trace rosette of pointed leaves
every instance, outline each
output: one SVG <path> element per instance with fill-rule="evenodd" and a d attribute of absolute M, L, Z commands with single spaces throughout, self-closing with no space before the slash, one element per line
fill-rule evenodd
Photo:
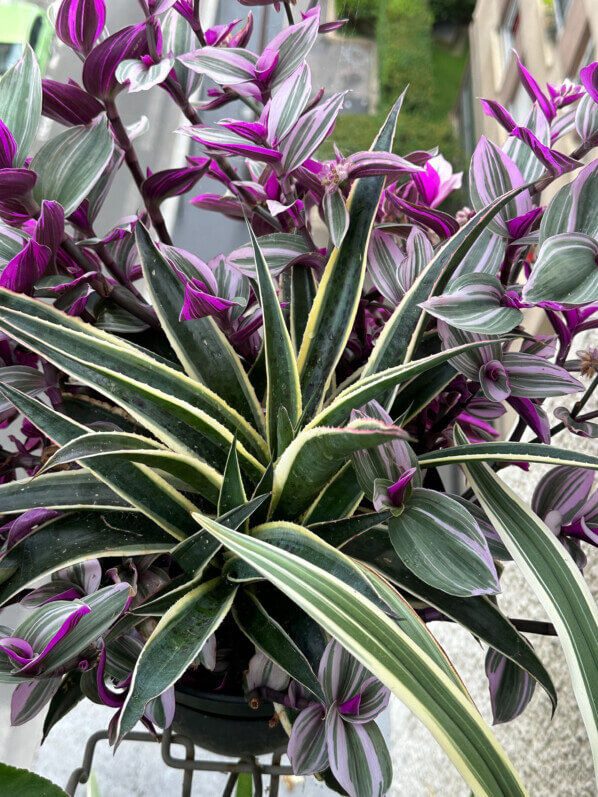
<path fill-rule="evenodd" d="M 329 767 L 346 793 L 352 797 L 368 794 L 380 797 L 386 793 L 392 781 L 392 764 L 386 743 L 374 719 L 387 707 L 391 692 L 353 658 L 337 641 L 331 640 L 324 651 L 318 673 L 326 699 L 325 703 L 313 702 L 301 711 L 294 722 L 287 752 L 294 770 L 298 774 L 313 774 L 321 772 Z"/>

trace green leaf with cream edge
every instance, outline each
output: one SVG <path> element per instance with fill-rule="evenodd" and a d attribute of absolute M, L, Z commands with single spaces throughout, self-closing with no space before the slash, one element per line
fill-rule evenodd
<path fill-rule="evenodd" d="M 573 684 L 573 690 L 585 724 L 593 754 L 595 769 L 598 775 L 598 609 L 589 588 L 574 561 L 554 534 L 486 464 L 471 462 L 464 465 L 465 473 L 482 507 L 499 533 L 504 544 L 537 596 L 556 629 L 563 649 Z M 460 429 L 455 427 L 455 441 L 463 446 L 467 438 Z"/>
<path fill-rule="evenodd" d="M 326 571 L 287 552 L 249 536 L 230 531 L 209 518 L 197 514 L 196 519 L 229 549 L 244 559 L 310 615 L 409 707 L 428 728 L 447 753 L 475 795 L 525 795 L 526 791 L 503 751 L 471 701 L 459 686 L 394 622 L 369 601 Z"/>

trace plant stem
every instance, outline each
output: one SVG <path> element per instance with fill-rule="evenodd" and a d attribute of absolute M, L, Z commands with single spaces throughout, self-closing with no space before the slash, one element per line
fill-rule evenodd
<path fill-rule="evenodd" d="M 125 161 L 143 199 L 142 185 L 145 179 L 138 158 L 136 151 L 128 135 L 125 127 L 119 114 L 114 100 L 110 99 L 105 101 L 106 112 L 116 139 L 124 154 Z M 172 245 L 172 240 L 169 234 L 163 217 L 158 207 L 150 207 L 146 202 L 146 206 L 154 227 L 161 241 L 168 245 Z"/>
<path fill-rule="evenodd" d="M 289 25 L 293 25 L 295 24 L 293 15 L 289 0 L 285 0 L 284 5 L 287 18 Z"/>

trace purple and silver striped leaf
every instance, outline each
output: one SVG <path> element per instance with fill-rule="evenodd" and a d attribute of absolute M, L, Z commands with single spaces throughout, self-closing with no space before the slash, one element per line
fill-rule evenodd
<path fill-rule="evenodd" d="M 598 62 L 595 61 L 580 70 L 580 78 L 582 83 L 588 94 L 594 101 L 598 103 Z"/>
<path fill-rule="evenodd" d="M 598 245 L 594 239 L 582 232 L 569 232 L 552 236 L 542 244 L 531 274 L 523 290 L 523 298 L 527 301 L 534 303 L 549 301 L 564 305 L 574 305 L 598 302 Z"/>
<path fill-rule="evenodd" d="M 247 157 L 251 159 L 267 163 L 277 163 L 281 158 L 281 153 L 269 147 L 259 145 L 248 139 L 243 137 L 231 130 L 224 128 L 210 128 L 204 125 L 182 128 L 177 132 L 190 137 L 204 146 L 210 151 L 220 152 Z"/>
<path fill-rule="evenodd" d="M 496 277 L 485 274 L 463 275 L 451 282 L 447 292 L 441 296 L 434 297 L 419 305 L 430 314 L 458 328 L 483 334 L 503 334 L 509 332 L 522 322 L 523 315 L 519 309 L 503 305 L 504 290 L 500 282 Z"/>
<path fill-rule="evenodd" d="M 177 60 L 193 72 L 207 76 L 215 82 L 227 86 L 232 86 L 253 80 L 255 76 L 255 68 L 257 61 L 257 55 L 247 50 L 239 48 L 204 47 L 198 50 L 178 56 Z"/>
<path fill-rule="evenodd" d="M 312 88 L 311 74 L 308 64 L 304 63 L 284 81 L 280 85 L 271 100 L 268 116 L 268 141 L 274 144 L 283 139 L 296 123 L 303 112 L 309 100 Z"/>
<path fill-rule="evenodd" d="M 258 238 L 258 242 L 271 274 L 276 277 L 292 260 L 305 254 L 310 250 L 302 236 L 286 233 L 274 233 Z M 252 245 L 248 243 L 230 253 L 226 258 L 226 262 L 245 275 L 252 278 L 256 278 L 255 260 Z"/>
<path fill-rule="evenodd" d="M 488 680 L 493 719 L 493 725 L 511 721 L 520 715 L 529 703 L 534 694 L 536 682 L 534 678 L 525 670 L 496 650 L 489 648 L 485 660 L 485 669 Z"/>
<path fill-rule="evenodd" d="M 18 726 L 24 724 L 32 719 L 47 705 L 59 688 L 62 680 L 62 676 L 20 683 L 13 692 L 11 700 L 11 726 Z"/>
<path fill-rule="evenodd" d="M 508 375 L 511 391 L 514 396 L 526 398 L 542 398 L 564 395 L 584 390 L 583 384 L 573 377 L 563 368 L 539 356 L 517 352 L 507 352 L 502 358 L 502 362 Z"/>
<path fill-rule="evenodd" d="M 344 160 L 352 178 L 375 176 L 387 176 L 395 179 L 404 173 L 421 172 L 423 168 L 393 153 L 383 152 L 364 151 L 351 154 Z"/>
<path fill-rule="evenodd" d="M 302 710 L 293 724 L 290 738 L 288 743 L 287 752 L 294 773 L 298 775 L 309 775 L 319 773 L 328 767 L 328 753 L 326 739 L 326 726 L 324 706 L 318 702 Z"/>
<path fill-rule="evenodd" d="M 508 375 L 502 363 L 498 360 L 492 360 L 483 364 L 480 368 L 478 378 L 481 387 L 485 395 L 490 401 L 499 402 L 503 401 L 510 396 L 511 390 Z"/>
<path fill-rule="evenodd" d="M 364 724 L 357 724 L 345 722 L 343 717 L 334 706 L 326 716 L 326 733 L 329 763 L 332 772 L 349 797 L 383 797 L 390 787 L 392 780 L 392 763 L 386 743 L 376 723 L 372 721 Z"/>
<path fill-rule="evenodd" d="M 506 400 L 539 439 L 542 443 L 549 444 L 551 436 L 550 423 L 546 412 L 539 404 L 527 398 L 511 396 Z"/>
<path fill-rule="evenodd" d="M 329 232 L 330 238 L 335 247 L 339 248 L 349 227 L 349 214 L 342 191 L 339 188 L 334 191 L 325 193 L 322 205 L 324 213 L 325 222 Z"/>
<path fill-rule="evenodd" d="M 317 38 L 320 18 L 319 7 L 316 6 L 317 11 L 298 23 L 288 27 L 275 36 L 268 44 L 267 49 L 278 52 L 278 60 L 273 75 L 272 86 L 277 87 L 301 65 L 311 50 Z"/>
<path fill-rule="evenodd" d="M 552 512 L 558 513 L 560 525 L 568 524 L 573 520 L 586 503 L 594 482 L 594 473 L 587 469 L 570 466 L 559 466 L 552 469 L 541 478 L 534 491 L 531 504 L 533 510 L 541 518 L 545 520 L 548 514 Z"/>
<path fill-rule="evenodd" d="M 393 235 L 381 229 L 373 229 L 368 249 L 367 264 L 368 274 L 374 285 L 383 296 L 394 305 L 398 304 L 405 293 L 399 281 L 398 270 L 405 257 L 398 245 L 397 240 Z"/>
<path fill-rule="evenodd" d="M 501 592 L 495 565 L 486 540 L 473 517 L 464 506 L 445 495 L 432 490 L 416 487 L 402 514 L 389 518 L 388 527 L 390 540 L 398 555 L 408 569 L 426 583 L 449 594 L 464 597 Z"/>
<path fill-rule="evenodd" d="M 127 59 L 121 62 L 116 71 L 116 78 L 120 84 L 128 84 L 128 91 L 132 93 L 149 90 L 151 88 L 162 83 L 169 75 L 174 65 L 175 61 L 172 55 L 161 59 L 156 63 L 152 63 L 146 64 L 142 59 Z"/>
<path fill-rule="evenodd" d="M 29 240 L 21 252 L 12 259 L 3 270 L 0 276 L 0 287 L 4 287 L 17 293 L 25 293 L 32 296 L 34 286 L 37 281 L 44 273 L 51 259 L 51 250 L 47 247 L 39 244 L 33 240 Z"/>
<path fill-rule="evenodd" d="M 598 424 L 587 421 L 580 421 L 572 416 L 569 410 L 564 407 L 558 407 L 553 412 L 554 416 L 562 422 L 568 430 L 582 437 L 594 438 L 598 438 Z"/>
<path fill-rule="evenodd" d="M 168 198 L 180 195 L 189 191 L 206 172 L 208 164 L 201 166 L 168 169 L 154 173 L 145 180 L 141 187 L 141 191 L 146 201 L 158 204 Z"/>
<path fill-rule="evenodd" d="M 503 152 L 513 161 L 520 171 L 525 183 L 530 182 L 539 178 L 543 171 L 543 164 L 534 154 L 532 150 L 521 139 L 514 136 L 508 136 L 506 141 L 502 148 Z M 523 126 L 533 133 L 542 145 L 549 147 L 551 140 L 549 126 L 544 115 L 537 106 L 533 106 L 526 119 Z"/>
<path fill-rule="evenodd" d="M 177 57 L 193 51 L 197 44 L 197 38 L 192 28 L 183 17 L 173 8 L 165 16 L 162 21 L 162 29 L 164 40 L 164 51 L 175 56 L 174 72 L 185 96 L 189 97 L 201 86 L 202 76 L 187 68 L 183 63 L 179 61 Z"/>
<path fill-rule="evenodd" d="M 335 639 L 331 639 L 323 653 L 318 670 L 318 677 L 323 688 L 327 704 L 338 703 L 340 706 L 361 693 L 363 685 L 371 676 L 367 669 L 350 654 Z"/>
<path fill-rule="evenodd" d="M 551 201 L 542 218 L 540 229 L 540 244 L 544 243 L 548 238 L 561 233 L 572 232 L 584 234 L 594 239 L 598 239 L 598 204 L 595 200 L 598 193 L 598 160 L 594 160 L 584 167 L 572 182 L 562 187 Z"/>
<path fill-rule="evenodd" d="M 9 129 L 0 118 L 0 169 L 12 168 L 14 160 L 16 156 L 18 148 L 17 142 Z"/>
<path fill-rule="evenodd" d="M 582 98 L 577 107 L 575 115 L 575 128 L 582 141 L 593 145 L 598 139 L 598 103 L 588 94 Z"/>
<path fill-rule="evenodd" d="M 126 59 L 136 59 L 149 54 L 146 24 L 142 23 L 127 27 L 110 36 L 94 47 L 85 60 L 83 67 L 82 78 L 85 89 L 92 95 L 100 99 L 111 99 L 124 87 L 120 85 L 116 77 L 116 72 L 121 62 Z"/>
<path fill-rule="evenodd" d="M 455 278 L 468 274 L 483 273 L 495 276 L 498 272 L 504 257 L 507 241 L 503 236 L 485 229 L 469 250 L 455 271 Z"/>
<path fill-rule="evenodd" d="M 103 31 L 106 18 L 106 11 L 105 0 L 63 0 L 57 11 L 55 27 L 57 36 L 68 46 L 77 52 L 87 55 L 91 50 Z"/>
<path fill-rule="evenodd" d="M 492 336 L 483 336 L 476 333 L 468 332 L 450 326 L 443 321 L 438 321 L 438 332 L 443 343 L 443 348 L 448 349 L 476 341 L 489 340 L 490 342 L 480 347 L 458 355 L 452 358 L 451 364 L 470 380 L 477 381 L 480 368 L 487 362 L 501 359 L 502 351 L 502 345 L 500 341 L 494 340 Z"/>
<path fill-rule="evenodd" d="M 410 289 L 417 278 L 431 260 L 434 254 L 432 245 L 427 235 L 414 225 L 406 241 L 406 252 L 405 257 L 399 266 L 397 275 L 401 288 L 406 292 Z"/>
<path fill-rule="evenodd" d="M 250 660 L 245 676 L 245 685 L 247 693 L 252 692 L 260 687 L 266 687 L 274 690 L 281 691 L 287 689 L 290 679 L 288 674 L 271 659 L 261 651 L 257 650 Z"/>
<path fill-rule="evenodd" d="M 281 144 L 282 165 L 286 172 L 291 172 L 309 158 L 330 132 L 343 105 L 344 99 L 347 92 L 343 92 L 334 95 L 300 117 L 297 123 Z"/>
<path fill-rule="evenodd" d="M 81 590 L 76 589 L 71 582 L 63 580 L 54 579 L 49 582 L 28 593 L 20 602 L 22 606 L 29 609 L 33 609 L 55 601 L 70 601 L 78 599 L 82 596 Z"/>
<path fill-rule="evenodd" d="M 442 240 L 448 239 L 459 230 L 459 225 L 455 218 L 449 214 L 439 210 L 428 208 L 422 205 L 411 203 L 395 194 L 387 192 L 387 196 L 391 202 L 399 212 L 415 222 L 431 229 Z"/>
<path fill-rule="evenodd" d="M 29 151 L 35 138 L 41 114 L 42 100 L 41 75 L 36 57 L 31 47 L 27 43 L 23 49 L 23 56 L 0 77 L 0 118 L 13 135 L 19 149 L 13 159 L 12 166 L 21 167 L 29 155 Z M 0 190 L 0 196 L 5 196 Z"/>
<path fill-rule="evenodd" d="M 522 174 L 513 161 L 494 144 L 482 135 L 472 157 L 469 178 L 470 191 L 472 204 L 477 211 L 481 211 L 494 200 L 515 188 L 525 184 Z M 520 216 L 532 209 L 531 198 L 528 190 L 520 193 L 495 215 L 488 225 L 486 229 L 504 237 L 509 237 L 507 223 L 508 219 Z"/>

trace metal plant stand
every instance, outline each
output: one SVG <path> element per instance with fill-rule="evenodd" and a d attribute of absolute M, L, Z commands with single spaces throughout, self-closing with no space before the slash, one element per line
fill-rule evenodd
<path fill-rule="evenodd" d="M 263 797 L 263 776 L 270 776 L 269 797 L 278 797 L 280 776 L 293 774 L 291 767 L 280 765 L 281 754 L 273 754 L 271 765 L 264 765 L 258 762 L 255 757 L 244 758 L 234 762 L 200 760 L 195 758 L 195 745 L 188 737 L 173 733 L 168 729 L 163 732 L 160 745 L 162 758 L 166 765 L 174 769 L 183 770 L 182 797 L 190 797 L 194 772 L 199 771 L 218 772 L 229 775 L 222 797 L 231 797 L 237 780 L 241 773 L 250 773 L 253 777 L 253 797 Z M 74 770 L 70 777 L 66 786 L 66 794 L 73 797 L 78 785 L 86 783 L 90 775 L 96 746 L 101 741 L 109 739 L 107 731 L 98 731 L 90 736 L 87 742 L 81 767 Z M 123 743 L 128 741 L 157 743 L 156 738 L 147 732 L 131 732 L 124 738 Z M 171 747 L 174 743 L 183 746 L 185 750 L 185 758 L 176 758 L 171 753 Z"/>

